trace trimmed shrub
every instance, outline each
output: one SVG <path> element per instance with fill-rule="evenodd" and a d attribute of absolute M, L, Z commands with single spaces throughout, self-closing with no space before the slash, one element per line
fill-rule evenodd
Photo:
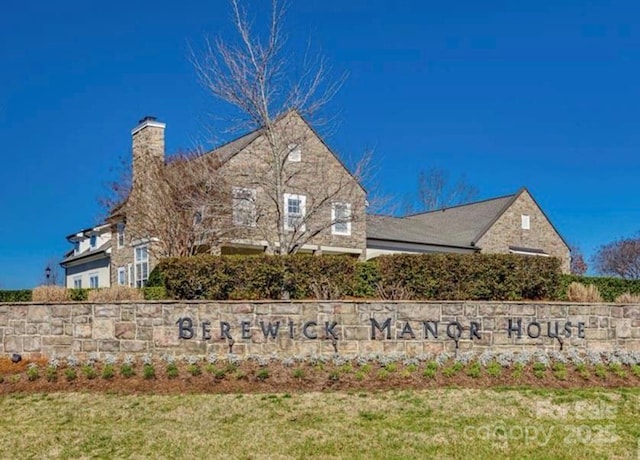
<path fill-rule="evenodd" d="M 5 302 L 28 302 L 32 301 L 32 290 L 0 290 L 0 303 Z"/>
<path fill-rule="evenodd" d="M 94 289 L 88 292 L 87 300 L 93 302 L 108 302 L 133 300 L 143 300 L 144 296 L 142 291 L 133 287 L 125 286 L 114 286 L 106 288 Z"/>
<path fill-rule="evenodd" d="M 68 289 L 70 300 L 75 301 L 87 301 L 88 299 L 88 294 L 90 290 L 91 289 L 85 289 L 80 288 L 76 289 Z"/>
<path fill-rule="evenodd" d="M 142 289 L 143 295 L 145 300 L 163 300 L 168 298 L 166 290 L 164 286 L 154 286 L 150 287 L 146 286 Z"/>
<path fill-rule="evenodd" d="M 528 257 L 518 255 L 427 254 L 382 256 L 374 261 L 361 263 L 349 256 L 214 256 L 208 255 L 162 260 L 157 268 L 157 279 L 163 279 L 169 297 L 180 299 L 204 299 L 215 300 L 238 299 L 246 300 L 291 298 L 324 300 L 351 297 L 380 297 L 389 299 L 486 300 L 556 299 L 560 291 L 560 261 L 554 258 Z"/>
<path fill-rule="evenodd" d="M 555 258 L 522 256 L 513 254 L 438 254 L 410 255 L 401 254 L 377 257 L 381 289 L 392 288 L 411 299 L 458 300 L 488 300 L 557 299 L 560 287 L 560 261 Z"/>
<path fill-rule="evenodd" d="M 598 289 L 594 284 L 585 285 L 577 282 L 573 282 L 568 286 L 567 293 L 567 299 L 572 302 L 602 302 L 602 298 Z"/>
<path fill-rule="evenodd" d="M 562 285 L 560 298 L 563 300 L 568 300 L 568 286 L 573 282 L 578 282 L 587 285 L 595 285 L 598 289 L 604 302 L 612 302 L 618 297 L 626 293 L 640 295 L 640 280 L 628 280 L 620 278 L 606 277 L 593 277 L 570 275 L 562 275 L 561 279 Z"/>
<path fill-rule="evenodd" d="M 33 289 L 32 296 L 32 301 L 37 302 L 65 302 L 70 300 L 69 292 L 65 287 L 52 285 L 43 285 L 37 287 Z"/>

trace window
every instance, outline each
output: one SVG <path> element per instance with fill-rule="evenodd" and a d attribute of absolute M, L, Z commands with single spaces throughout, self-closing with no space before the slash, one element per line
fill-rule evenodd
<path fill-rule="evenodd" d="M 90 288 L 98 288 L 99 286 L 99 278 L 97 274 L 93 275 L 90 275 L 89 282 L 90 280 Z"/>
<path fill-rule="evenodd" d="M 529 230 L 530 228 L 530 219 L 529 215 L 521 215 L 521 228 L 525 230 Z"/>
<path fill-rule="evenodd" d="M 118 285 L 122 286 L 126 285 L 126 271 L 125 267 L 119 267 L 117 271 L 117 281 Z"/>
<path fill-rule="evenodd" d="M 139 288 L 144 287 L 146 283 L 148 278 L 149 266 L 149 261 L 148 248 L 145 244 L 144 246 L 135 247 L 135 286 Z"/>
<path fill-rule="evenodd" d="M 133 264 L 127 264 L 127 271 L 129 275 L 128 281 L 129 286 L 133 286 L 134 284 L 135 277 L 134 276 L 134 268 Z"/>
<path fill-rule="evenodd" d="M 332 208 L 332 234 L 341 235 L 347 235 L 347 236 L 351 234 L 351 205 L 348 203 L 333 203 Z"/>
<path fill-rule="evenodd" d="M 118 223 L 117 226 L 117 247 L 120 248 L 124 247 L 125 243 L 124 230 L 124 224 L 122 223 Z"/>
<path fill-rule="evenodd" d="M 82 287 L 82 279 L 80 278 L 74 278 L 73 282 L 74 284 L 74 288 L 77 289 L 81 289 Z"/>
<path fill-rule="evenodd" d="M 233 187 L 232 193 L 233 195 L 233 223 L 237 226 L 247 226 L 252 227 L 256 225 L 256 189 Z"/>
<path fill-rule="evenodd" d="M 90 245 L 91 249 L 94 249 L 96 247 L 97 243 L 97 236 L 95 235 L 91 235 L 90 240 Z"/>
<path fill-rule="evenodd" d="M 80 243 L 77 241 L 75 241 L 74 244 L 74 254 L 78 254 L 80 251 Z"/>
<path fill-rule="evenodd" d="M 288 161 L 295 162 L 300 162 L 301 160 L 301 149 L 300 145 L 296 144 L 289 144 L 288 147 L 289 152 L 287 157 Z"/>
<path fill-rule="evenodd" d="M 285 230 L 297 230 L 303 232 L 305 231 L 304 221 L 306 204 L 306 198 L 304 195 L 286 194 L 284 196 L 284 202 L 285 220 L 284 224 Z"/>

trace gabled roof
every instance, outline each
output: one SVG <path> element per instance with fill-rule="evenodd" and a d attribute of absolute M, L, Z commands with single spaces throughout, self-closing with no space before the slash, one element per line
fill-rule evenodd
<path fill-rule="evenodd" d="M 367 216 L 367 239 L 374 239 L 414 243 L 443 245 L 455 247 L 474 247 L 482 237 L 517 199 L 523 193 L 527 193 L 565 244 L 568 245 L 530 193 L 523 187 L 517 193 L 437 210 L 415 214 L 400 218 L 385 216 Z"/>
<path fill-rule="evenodd" d="M 524 189 L 518 193 L 471 203 L 408 216 L 406 218 L 419 228 L 439 234 L 452 244 L 461 245 L 474 245 L 511 205 Z"/>

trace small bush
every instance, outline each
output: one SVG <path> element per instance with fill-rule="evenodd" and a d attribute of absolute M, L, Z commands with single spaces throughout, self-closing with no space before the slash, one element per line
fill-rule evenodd
<path fill-rule="evenodd" d="M 305 376 L 305 372 L 303 368 L 297 368 L 292 371 L 292 376 L 297 379 L 300 380 L 304 378 Z"/>
<path fill-rule="evenodd" d="M 28 368 L 26 372 L 28 380 L 30 381 L 34 381 L 38 379 L 40 374 L 39 375 L 39 370 L 37 366 L 32 366 Z"/>
<path fill-rule="evenodd" d="M 512 377 L 516 379 L 521 379 L 524 373 L 524 366 L 523 364 L 518 362 L 513 365 Z"/>
<path fill-rule="evenodd" d="M 177 366 L 175 363 L 171 363 L 167 365 L 166 369 L 166 373 L 168 378 L 171 379 L 177 378 L 179 375 L 179 371 Z"/>
<path fill-rule="evenodd" d="M 640 304 L 640 294 L 632 294 L 628 292 L 627 292 L 615 298 L 615 303 L 630 304 Z"/>
<path fill-rule="evenodd" d="M 555 362 L 552 367 L 554 376 L 559 380 L 566 380 L 568 376 L 568 372 L 565 364 L 560 362 Z"/>
<path fill-rule="evenodd" d="M 155 368 L 153 364 L 144 364 L 143 367 L 143 378 L 147 380 L 154 379 L 156 378 Z"/>
<path fill-rule="evenodd" d="M 54 366 L 49 366 L 46 368 L 45 375 L 46 379 L 50 382 L 56 382 L 58 377 L 57 372 L 57 368 Z"/>
<path fill-rule="evenodd" d="M 135 375 L 134 369 L 132 364 L 127 363 L 123 363 L 120 368 L 120 373 L 123 377 L 128 378 L 129 378 Z"/>
<path fill-rule="evenodd" d="M 481 366 L 479 362 L 475 361 L 468 367 L 466 372 L 468 376 L 472 377 L 473 378 L 479 378 L 481 375 Z"/>
<path fill-rule="evenodd" d="M 70 367 L 65 369 L 64 374 L 67 381 L 72 381 L 76 380 L 77 376 L 77 372 L 76 369 Z"/>
<path fill-rule="evenodd" d="M 82 372 L 87 379 L 92 380 L 96 378 L 97 377 L 97 373 L 94 367 L 89 365 L 86 365 L 82 366 Z"/>
<path fill-rule="evenodd" d="M 32 290 L 0 290 L 0 303 L 5 302 L 9 303 L 10 302 L 28 302 L 32 301 Z"/>
<path fill-rule="evenodd" d="M 193 376 L 197 376 L 201 375 L 202 372 L 200 366 L 199 366 L 196 364 L 189 364 L 187 368 L 187 371 Z"/>
<path fill-rule="evenodd" d="M 532 367 L 533 369 L 534 376 L 538 378 L 543 378 L 546 372 L 546 365 L 540 362 L 535 362 Z"/>
<path fill-rule="evenodd" d="M 640 377 L 640 366 L 639 364 L 635 364 L 631 366 L 631 370 L 634 376 L 636 377 Z"/>
<path fill-rule="evenodd" d="M 68 289 L 69 297 L 71 301 L 87 301 L 88 299 L 88 294 L 90 290 L 88 289 Z"/>
<path fill-rule="evenodd" d="M 144 300 L 163 300 L 168 298 L 166 290 L 164 286 L 145 286 L 143 289 Z"/>
<path fill-rule="evenodd" d="M 627 378 L 627 372 L 620 363 L 610 363 L 609 368 L 616 376 L 620 378 L 625 379 Z"/>
<path fill-rule="evenodd" d="M 269 378 L 269 373 L 268 369 L 264 368 L 262 368 L 258 370 L 256 374 L 256 379 L 259 381 L 263 381 Z"/>
<path fill-rule="evenodd" d="M 502 372 L 502 368 L 500 364 L 496 361 L 491 361 L 487 366 L 487 372 L 490 376 L 495 378 L 496 377 L 500 376 Z"/>
<path fill-rule="evenodd" d="M 33 302 L 65 302 L 71 300 L 69 292 L 65 287 L 52 285 L 44 285 L 33 288 L 32 297 Z"/>
<path fill-rule="evenodd" d="M 607 370 L 604 364 L 600 363 L 596 364 L 594 373 L 597 377 L 602 379 L 606 378 L 607 372 Z"/>
<path fill-rule="evenodd" d="M 577 282 L 572 282 L 568 287 L 567 293 L 567 297 L 569 301 L 574 302 L 601 302 L 603 301 L 598 288 L 592 284 L 585 285 L 581 283 Z"/>
<path fill-rule="evenodd" d="M 87 300 L 91 302 L 105 302 L 128 301 L 144 300 L 143 292 L 140 290 L 133 287 L 116 285 L 111 287 L 90 290 L 88 293 Z"/>
<path fill-rule="evenodd" d="M 105 364 L 102 371 L 102 378 L 108 380 L 112 379 L 115 375 L 115 371 L 114 366 L 113 364 Z"/>

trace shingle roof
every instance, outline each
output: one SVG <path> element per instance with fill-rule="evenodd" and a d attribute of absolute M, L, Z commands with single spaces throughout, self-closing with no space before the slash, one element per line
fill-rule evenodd
<path fill-rule="evenodd" d="M 254 141 L 258 137 L 263 134 L 262 127 L 218 147 L 206 153 L 207 156 L 211 155 L 216 157 L 220 164 L 224 163 L 241 151 Z"/>
<path fill-rule="evenodd" d="M 111 247 L 112 243 L 110 240 L 100 246 L 94 249 L 90 249 L 86 250 L 81 253 L 76 255 L 70 255 L 60 262 L 60 266 L 69 262 L 81 259 L 94 255 L 106 252 Z M 69 253 L 73 254 L 73 252 Z"/>
<path fill-rule="evenodd" d="M 400 218 L 384 216 L 367 216 L 367 238 L 377 239 L 463 247 L 472 247 L 486 231 L 511 204 L 519 194 L 519 193 L 472 203 L 408 216 Z"/>

